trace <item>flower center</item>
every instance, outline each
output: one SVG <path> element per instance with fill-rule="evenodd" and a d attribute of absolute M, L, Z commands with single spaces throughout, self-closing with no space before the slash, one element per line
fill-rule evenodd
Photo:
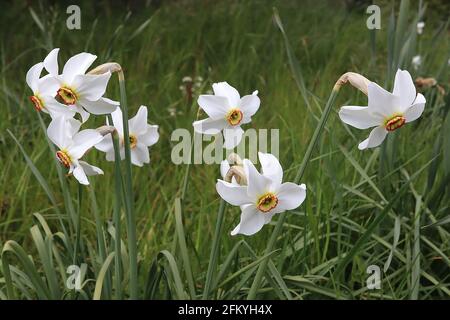
<path fill-rule="evenodd" d="M 37 111 L 40 111 L 44 109 L 44 105 L 41 99 L 37 96 L 30 96 L 29 98 L 32 103 L 33 103 L 34 107 Z"/>
<path fill-rule="evenodd" d="M 397 115 L 389 119 L 385 122 L 385 126 L 386 130 L 391 131 L 393 131 L 401 127 L 405 124 L 406 120 L 402 115 Z"/>
<path fill-rule="evenodd" d="M 57 92 L 57 96 L 61 101 L 63 103 L 67 105 L 71 105 L 75 104 L 77 100 L 77 96 L 75 92 L 71 89 L 67 87 L 61 87 Z"/>
<path fill-rule="evenodd" d="M 134 135 L 130 135 L 129 138 L 130 144 L 130 148 L 132 149 L 136 147 L 138 140 L 137 142 L 137 137 Z"/>
<path fill-rule="evenodd" d="M 233 109 L 229 111 L 226 117 L 226 119 L 230 125 L 234 126 L 239 125 L 243 118 L 243 113 L 238 109 Z"/>
<path fill-rule="evenodd" d="M 62 150 L 56 152 L 56 155 L 58 159 L 66 168 L 70 168 L 70 166 L 72 162 L 70 157 L 67 152 L 68 151 Z"/>
<path fill-rule="evenodd" d="M 278 199 L 274 194 L 269 192 L 260 197 L 257 203 L 257 208 L 261 211 L 265 213 L 269 212 L 271 210 L 276 207 L 278 203 Z"/>

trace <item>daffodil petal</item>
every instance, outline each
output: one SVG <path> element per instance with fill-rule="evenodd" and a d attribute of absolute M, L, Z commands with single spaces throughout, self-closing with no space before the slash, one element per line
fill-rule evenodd
<path fill-rule="evenodd" d="M 239 206 L 246 204 L 251 204 L 251 199 L 247 196 L 246 187 L 230 183 L 222 180 L 218 180 L 216 184 L 216 189 L 221 198 L 227 202 L 232 205 Z"/>
<path fill-rule="evenodd" d="M 426 101 L 425 97 L 421 94 L 419 93 L 416 98 L 414 102 L 410 108 L 405 111 L 404 116 L 406 120 L 407 123 L 415 120 L 419 118 L 422 114 L 424 110 Z"/>
<path fill-rule="evenodd" d="M 228 127 L 223 130 L 224 140 L 224 147 L 227 149 L 232 149 L 237 146 L 241 142 L 242 136 L 244 132 L 242 128 L 239 126 L 235 127 Z"/>
<path fill-rule="evenodd" d="M 384 140 L 388 132 L 387 131 L 384 127 L 380 126 L 375 128 L 371 131 L 371 132 L 368 138 L 360 143 L 358 146 L 359 150 L 363 150 L 367 148 L 373 148 L 379 146 Z"/>
<path fill-rule="evenodd" d="M 273 154 L 267 153 L 258 152 L 259 160 L 261 164 L 262 174 L 269 178 L 273 181 L 273 187 L 276 189 L 281 185 L 283 177 L 283 170 L 279 161 Z"/>
<path fill-rule="evenodd" d="M 226 97 L 210 95 L 200 95 L 197 101 L 199 105 L 206 113 L 210 118 L 215 120 L 220 119 L 225 119 L 227 114 L 230 110 L 230 106 Z"/>
<path fill-rule="evenodd" d="M 410 107 L 416 97 L 416 89 L 411 76 L 408 71 L 398 69 L 396 73 L 394 84 L 393 94 L 399 97 L 399 105 L 402 110 L 403 111 Z"/>
<path fill-rule="evenodd" d="M 149 151 L 147 147 L 140 143 L 139 142 L 135 148 L 131 150 L 131 161 L 134 165 L 139 166 L 143 166 L 143 164 L 151 162 L 150 161 Z"/>
<path fill-rule="evenodd" d="M 63 68 L 62 76 L 65 82 L 70 83 L 74 80 L 77 75 L 84 75 L 87 70 L 92 64 L 96 60 L 97 56 L 86 52 L 82 52 L 70 58 L 66 63 Z"/>
<path fill-rule="evenodd" d="M 259 108 L 260 104 L 260 100 L 258 96 L 256 95 L 247 95 L 243 97 L 240 100 L 238 107 L 242 112 L 245 118 L 249 118 L 255 114 Z"/>
<path fill-rule="evenodd" d="M 72 85 L 80 99 L 84 100 L 93 101 L 97 101 L 104 95 L 109 80 L 111 76 L 111 72 L 109 72 L 99 75 L 83 75 L 85 74 L 76 75 L 73 81 Z"/>
<path fill-rule="evenodd" d="M 359 129 L 365 129 L 376 126 L 380 125 L 383 119 L 379 116 L 370 114 L 368 107 L 350 106 L 343 106 L 339 112 L 339 116 L 342 121 L 347 124 Z"/>
<path fill-rule="evenodd" d="M 258 209 L 253 205 L 249 205 L 242 208 L 241 219 L 240 217 L 240 222 L 234 229 L 231 233 L 231 235 L 243 234 L 249 236 L 254 234 L 261 230 L 265 223 L 265 219 L 264 214 L 260 213 Z"/>
<path fill-rule="evenodd" d="M 145 133 L 147 129 L 147 123 L 148 111 L 146 106 L 140 106 L 135 116 L 129 120 L 129 129 L 133 134 L 138 135 Z"/>
<path fill-rule="evenodd" d="M 271 179 L 260 174 L 252 163 L 248 159 L 244 159 L 243 162 L 244 170 L 246 174 L 248 182 L 247 191 L 248 196 L 256 203 L 259 197 L 267 192 L 272 183 Z"/>
<path fill-rule="evenodd" d="M 80 159 L 84 155 L 86 151 L 93 147 L 101 141 L 103 137 L 99 132 L 93 129 L 86 129 L 76 133 L 73 137 L 73 142 L 72 146 L 68 149 L 70 156 L 76 159 Z"/>
<path fill-rule="evenodd" d="M 213 135 L 218 133 L 224 129 L 227 125 L 226 119 L 222 119 L 214 120 L 210 118 L 207 118 L 207 119 L 196 121 L 193 124 L 194 130 L 198 133 Z"/>
<path fill-rule="evenodd" d="M 230 165 L 228 161 L 227 160 L 223 160 L 220 165 L 220 173 L 223 179 L 224 179 L 230 168 Z"/>
<path fill-rule="evenodd" d="M 79 165 L 82 167 L 84 172 L 87 176 L 100 175 L 104 174 L 103 170 L 95 166 L 91 165 L 88 163 L 84 161 L 79 161 Z"/>
<path fill-rule="evenodd" d="M 292 210 L 300 206 L 304 201 L 306 197 L 306 185 L 302 184 L 303 185 L 298 185 L 290 182 L 286 182 L 281 185 L 279 190 L 277 194 L 278 200 L 278 204 L 276 208 L 275 208 L 277 212 L 282 212 L 288 210 Z"/>
<path fill-rule="evenodd" d="M 34 65 L 28 70 L 28 71 L 26 75 L 26 81 L 28 85 L 33 92 L 33 94 L 38 92 L 38 84 L 39 78 L 43 68 L 43 63 L 38 63 Z"/>
<path fill-rule="evenodd" d="M 50 75 L 57 76 L 59 71 L 58 62 L 58 54 L 60 49 L 59 48 L 55 48 L 47 55 L 43 62 L 43 64 L 45 68 Z"/>
<path fill-rule="evenodd" d="M 222 82 L 218 83 L 214 83 L 213 86 L 212 85 L 215 96 L 218 96 L 227 98 L 228 102 L 228 106 L 232 107 L 236 107 L 239 105 L 240 97 L 239 92 L 233 87 L 226 82 Z"/>
<path fill-rule="evenodd" d="M 145 132 L 137 138 L 142 143 L 147 146 L 151 146 L 155 144 L 159 139 L 158 126 L 156 125 L 150 125 L 146 124 L 147 128 Z"/>
<path fill-rule="evenodd" d="M 396 113 L 401 112 L 401 102 L 400 98 L 387 91 L 374 82 L 370 82 L 368 85 L 368 104 L 369 112 L 374 115 L 378 117 L 384 118 L 389 117 Z"/>
<path fill-rule="evenodd" d="M 79 183 L 85 185 L 89 185 L 89 182 L 86 174 L 84 171 L 82 166 L 81 165 L 77 165 L 72 172 L 73 176 L 77 179 Z"/>

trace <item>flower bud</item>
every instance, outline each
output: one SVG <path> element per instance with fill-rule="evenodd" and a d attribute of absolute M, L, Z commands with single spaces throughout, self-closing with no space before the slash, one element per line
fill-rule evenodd
<path fill-rule="evenodd" d="M 341 86 L 347 83 L 349 83 L 354 87 L 362 92 L 367 96 L 368 94 L 368 85 L 371 81 L 369 80 L 363 76 L 357 73 L 352 72 L 348 72 L 344 74 L 338 79 L 338 80 L 335 85 L 335 90 L 339 90 Z"/>
<path fill-rule="evenodd" d="M 115 73 L 113 72 L 118 72 L 122 70 L 121 66 L 117 63 L 113 62 L 109 62 L 109 63 L 102 64 L 89 71 L 88 74 L 93 75 L 100 75 L 108 72 Z"/>
<path fill-rule="evenodd" d="M 106 136 L 107 134 L 111 134 L 115 131 L 115 127 L 106 125 L 105 125 L 96 129 L 96 131 L 100 133 L 102 136 Z"/>
<path fill-rule="evenodd" d="M 237 183 L 242 186 L 243 185 L 247 185 L 247 178 L 245 174 L 244 169 L 242 166 L 236 165 L 230 168 L 225 176 L 224 180 L 227 182 L 231 182 L 233 177 L 234 177 Z"/>

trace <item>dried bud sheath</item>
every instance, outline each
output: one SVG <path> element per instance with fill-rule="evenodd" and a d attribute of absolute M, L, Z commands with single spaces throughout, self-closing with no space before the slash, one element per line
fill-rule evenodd
<path fill-rule="evenodd" d="M 109 62 L 109 63 L 102 64 L 93 69 L 88 72 L 88 74 L 93 75 L 100 75 L 109 72 L 113 73 L 122 71 L 122 70 L 121 66 L 117 63 L 113 62 Z"/>
<path fill-rule="evenodd" d="M 371 81 L 369 80 L 363 76 L 357 73 L 352 72 L 348 72 L 344 74 L 343 74 L 338 80 L 335 85 L 335 90 L 339 90 L 341 86 L 347 83 L 349 83 L 354 87 L 362 92 L 367 96 L 368 94 L 368 85 Z"/>

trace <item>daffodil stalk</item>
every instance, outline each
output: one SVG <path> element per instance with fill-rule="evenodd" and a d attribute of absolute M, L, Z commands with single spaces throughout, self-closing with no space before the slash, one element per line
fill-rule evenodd
<path fill-rule="evenodd" d="M 347 73 L 338 80 L 332 90 L 317 127 L 309 144 L 300 167 L 295 178 L 294 183 L 299 183 L 303 176 L 307 165 L 311 157 L 313 150 L 317 143 L 323 131 L 336 98 L 341 86 L 349 81 L 352 85 L 359 85 L 359 81 L 354 83 L 350 82 Z M 248 294 L 247 299 L 251 300 L 255 299 L 262 280 L 262 277 L 265 273 L 269 259 L 264 259 L 259 265 L 251 287 Z M 273 249 L 281 231 L 286 217 L 287 211 L 281 213 L 265 250 L 264 256 L 273 251 Z"/>
<path fill-rule="evenodd" d="M 135 300 L 138 298 L 137 250 L 136 224 L 135 220 L 133 204 L 132 172 L 131 165 L 130 137 L 128 119 L 128 111 L 126 94 L 124 73 L 122 68 L 118 63 L 112 62 L 98 66 L 89 72 L 91 74 L 101 74 L 109 72 L 117 72 L 120 92 L 120 108 L 122 109 L 123 131 L 125 154 L 125 164 L 124 199 L 127 216 L 127 233 L 128 247 L 130 262 L 130 299 Z M 116 147 L 115 149 L 116 155 L 115 162 L 121 161 Z M 119 222 L 120 217 L 116 217 L 116 222 Z M 121 197 L 122 193 L 116 195 L 116 197 Z M 116 238 L 116 242 L 120 242 L 120 238 Z M 117 187 L 115 192 L 118 192 Z"/>

